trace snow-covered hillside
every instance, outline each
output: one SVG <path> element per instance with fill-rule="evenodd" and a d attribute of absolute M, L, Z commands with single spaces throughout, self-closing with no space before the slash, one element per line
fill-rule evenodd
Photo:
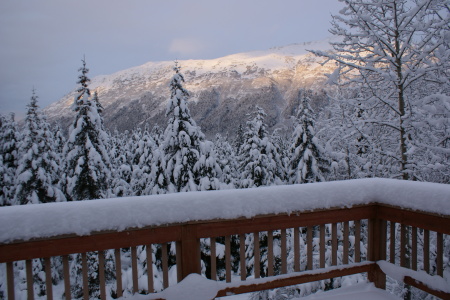
<path fill-rule="evenodd" d="M 256 105 L 262 106 L 269 115 L 270 127 L 280 126 L 291 116 L 298 103 L 298 93 L 301 88 L 309 88 L 320 90 L 326 78 L 323 73 L 329 73 L 334 65 L 320 66 L 319 59 L 308 53 L 307 49 L 329 50 L 329 40 L 275 47 L 268 50 L 236 54 L 209 60 L 187 60 L 179 62 L 186 80 L 186 88 L 191 92 L 190 107 L 193 116 L 208 136 L 217 132 L 234 134 L 237 125 L 246 121 L 246 114 L 252 111 Z M 105 108 L 104 115 L 107 128 L 123 130 L 141 126 L 145 123 L 165 125 L 165 105 L 169 95 L 168 82 L 173 74 L 172 68 L 174 64 L 171 60 L 162 62 L 151 62 L 109 75 L 105 75 L 94 77 L 89 88 L 98 92 L 102 104 Z M 73 112 L 69 109 L 73 101 L 74 91 L 44 110 L 51 121 L 59 121 L 65 128 L 73 119 Z"/>

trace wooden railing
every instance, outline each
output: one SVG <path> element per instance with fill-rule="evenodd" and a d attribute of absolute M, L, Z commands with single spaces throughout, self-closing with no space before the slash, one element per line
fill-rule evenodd
<path fill-rule="evenodd" d="M 359 273 L 368 273 L 368 279 L 380 288 L 385 288 L 386 276 L 375 262 L 383 260 L 414 270 L 423 270 L 430 274 L 443 276 L 444 260 L 444 235 L 450 235 L 450 217 L 373 203 L 351 208 L 337 208 L 308 212 L 295 212 L 288 215 L 266 215 L 249 219 L 219 220 L 200 222 L 191 222 L 166 226 L 135 229 L 131 228 L 121 232 L 99 232 L 86 236 L 60 236 L 49 239 L 40 239 L 0 244 L 0 263 L 6 263 L 7 290 L 5 298 L 14 300 L 15 286 L 18 282 L 14 275 L 16 262 L 24 260 L 28 299 L 34 299 L 32 260 L 40 257 L 45 265 L 46 299 L 53 299 L 51 266 L 51 258 L 61 257 L 65 292 L 65 299 L 71 299 L 70 255 L 81 254 L 84 299 L 89 299 L 88 264 L 87 253 L 97 252 L 100 296 L 106 300 L 105 251 L 114 252 L 115 276 L 114 293 L 116 297 L 121 297 L 125 288 L 122 281 L 122 262 L 121 249 L 129 247 L 131 255 L 132 293 L 151 293 L 156 292 L 152 266 L 147 268 L 146 285 L 139 285 L 137 249 L 144 250 L 140 261 L 144 260 L 147 266 L 155 265 L 155 244 L 161 251 L 160 265 L 163 275 L 163 288 L 177 284 L 169 281 L 170 256 L 175 255 L 178 282 L 192 273 L 202 274 L 214 280 L 223 277 L 224 285 L 218 291 L 216 296 L 259 291 L 313 281 Z M 418 280 L 407 277 L 404 282 L 445 299 L 450 297 L 448 293 L 437 290 Z M 218 246 L 225 247 L 223 260 L 218 255 Z M 224 275 L 218 276 L 219 264 L 224 264 Z M 158 293 L 148 296 L 153 299 L 165 296 Z M 233 274 L 238 275 L 241 281 L 238 285 Z M 308 272 L 324 268 L 323 272 Z M 239 262 L 230 260 L 238 256 Z M 418 255 L 423 263 L 418 265 Z M 430 240 L 435 241 L 435 245 L 430 245 Z M 175 251 L 168 250 L 175 245 Z M 268 277 L 263 280 L 259 277 Z"/>

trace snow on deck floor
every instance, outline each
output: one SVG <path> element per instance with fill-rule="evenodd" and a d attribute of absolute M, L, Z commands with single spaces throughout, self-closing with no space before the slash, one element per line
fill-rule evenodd
<path fill-rule="evenodd" d="M 397 297 L 384 290 L 378 289 L 371 283 L 363 283 L 354 285 L 333 290 L 325 292 L 319 292 L 315 294 L 305 297 L 296 299 L 303 300 L 325 300 L 329 299 L 338 300 L 362 300 L 360 299 L 369 300 L 398 300 L 403 298 Z"/>
<path fill-rule="evenodd" d="M 331 299 L 336 300 L 395 300 L 403 299 L 391 294 L 384 290 L 379 289 L 375 288 L 372 283 L 360 283 L 351 286 L 339 288 L 334 290 L 324 292 L 320 291 L 312 295 L 300 298 L 294 298 L 291 300 L 327 300 Z M 250 295 L 251 294 L 243 294 L 239 295 L 216 298 L 222 300 L 248 300 Z"/>

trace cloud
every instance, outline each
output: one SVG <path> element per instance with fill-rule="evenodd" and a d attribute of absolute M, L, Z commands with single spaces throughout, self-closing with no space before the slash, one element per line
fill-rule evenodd
<path fill-rule="evenodd" d="M 174 53 L 180 55 L 185 58 L 201 55 L 206 49 L 206 44 L 198 39 L 192 38 L 176 38 L 171 41 L 171 42 L 169 46 L 169 52 Z"/>

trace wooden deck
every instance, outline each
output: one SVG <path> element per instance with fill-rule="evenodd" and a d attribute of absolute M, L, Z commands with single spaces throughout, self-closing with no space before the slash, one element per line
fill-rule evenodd
<path fill-rule="evenodd" d="M 64 275 L 65 299 L 71 299 L 69 273 L 69 255 L 81 253 L 84 299 L 89 299 L 88 266 L 86 253 L 96 251 L 99 263 L 99 284 L 101 299 L 106 299 L 106 282 L 104 270 L 105 250 L 115 251 L 115 293 L 119 297 L 125 294 L 122 279 L 122 267 L 121 248 L 131 248 L 132 293 L 148 293 L 148 299 L 163 299 L 165 292 L 152 294 L 155 290 L 154 277 L 149 269 L 146 286 L 139 285 L 137 262 L 137 247 L 145 246 L 146 265 L 153 265 L 152 245 L 157 244 L 161 247 L 160 263 L 163 273 L 163 289 L 169 288 L 169 246 L 174 242 L 178 283 L 194 272 L 214 280 L 218 279 L 218 263 L 224 263 L 224 279 L 215 296 L 222 297 L 232 293 L 236 294 L 252 292 L 360 273 L 367 273 L 368 279 L 378 288 L 385 289 L 386 276 L 375 262 L 384 260 L 415 271 L 420 269 L 432 275 L 443 276 L 444 260 L 443 235 L 450 235 L 450 217 L 379 204 L 372 203 L 352 208 L 333 208 L 310 212 L 294 212 L 288 215 L 265 215 L 249 219 L 219 220 L 203 222 L 190 222 L 159 227 L 131 228 L 121 232 L 100 232 L 87 236 L 61 236 L 55 238 L 0 244 L 0 263 L 6 263 L 7 275 L 7 299 L 15 299 L 14 262 L 24 260 L 26 264 L 26 276 L 28 287 L 28 299 L 34 299 L 33 288 L 32 259 L 42 258 L 45 263 L 46 270 L 50 270 L 50 257 L 61 257 Z M 406 277 L 404 282 L 444 299 L 450 299 L 450 294 L 413 278 Z M 232 235 L 239 241 L 235 256 L 239 256 L 240 284 L 232 283 L 231 240 Z M 247 273 L 246 239 L 253 241 L 252 274 Z M 46 294 L 48 299 L 53 299 L 52 273 L 46 272 Z M 267 250 L 266 274 L 261 271 L 262 264 L 261 249 L 264 245 Z M 225 250 L 224 260 L 220 262 L 217 256 L 217 245 L 223 243 Z M 292 253 L 287 252 L 287 234 L 293 236 Z M 201 249 L 201 243 L 206 241 L 209 246 L 209 257 Z M 280 244 L 280 253 L 274 253 L 274 239 Z M 301 245 L 298 237 L 303 234 L 306 240 L 306 245 Z M 202 262 L 208 265 L 207 275 L 201 267 Z M 301 259 L 306 259 L 306 267 L 302 269 L 300 265 Z M 349 241 L 351 227 L 353 231 L 354 241 Z M 436 267 L 431 271 L 430 264 L 431 258 Z M 419 253 L 424 264 L 418 266 Z M 289 265 L 288 260 L 290 254 L 294 265 Z M 332 256 L 327 265 L 326 254 Z M 255 280 L 261 279 L 256 282 L 248 280 L 250 276 Z M 436 253 L 430 254 L 431 246 Z M 343 233 L 338 235 L 338 226 Z M 422 243 L 418 242 L 419 232 Z M 264 240 L 259 236 L 264 233 Z M 431 240 L 436 241 L 430 246 Z"/>

